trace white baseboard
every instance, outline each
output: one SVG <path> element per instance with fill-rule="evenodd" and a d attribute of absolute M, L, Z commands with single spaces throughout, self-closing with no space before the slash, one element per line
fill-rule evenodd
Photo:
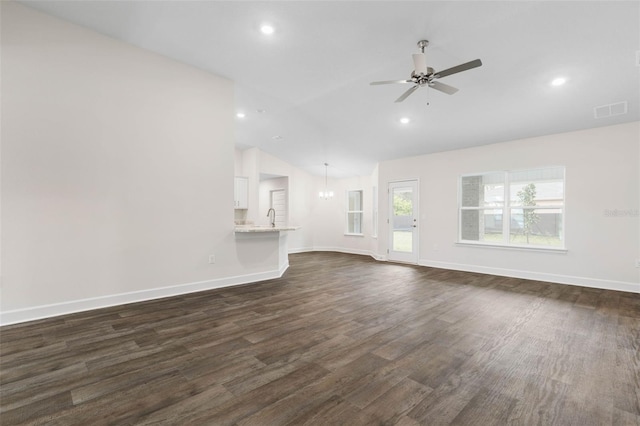
<path fill-rule="evenodd" d="M 107 307 L 150 300 L 208 290 L 258 282 L 281 277 L 290 265 L 286 262 L 277 270 L 209 280 L 166 287 L 78 300 L 9 311 L 0 312 L 0 325 L 7 325 Z M 636 283 L 555 274 L 490 267 L 425 260 L 420 260 L 417 265 L 444 269 L 487 274 L 595 288 L 636 293 L 640 293 L 640 284 Z M 387 261 L 386 256 L 380 255 L 368 250 L 350 249 L 335 247 L 314 247 L 289 249 L 289 253 L 299 253 L 315 251 L 327 251 L 370 256 L 378 261 Z"/>
<path fill-rule="evenodd" d="M 636 293 L 640 293 L 640 283 L 607 280 L 585 277 L 564 275 L 522 270 L 508 269 L 446 262 L 442 262 L 419 259 L 418 265 L 450 270 L 479 273 L 532 280 L 594 288 L 627 292 Z M 370 256 L 376 260 L 381 261 L 388 261 L 387 256 L 378 254 L 372 251 L 352 249 L 348 249 L 336 247 L 312 247 L 314 248 L 297 249 L 289 253 L 298 253 L 314 251 L 329 251 Z"/>
<path fill-rule="evenodd" d="M 78 300 L 9 311 L 0 312 L 0 325 L 8 325 L 96 309 L 168 297 L 197 292 L 257 282 L 271 279 L 280 278 L 289 267 L 289 263 L 287 262 L 277 270 L 223 278 L 158 288 Z"/>
<path fill-rule="evenodd" d="M 354 249 L 339 247 L 314 247 L 314 251 L 331 252 L 337 252 L 341 253 L 350 254 L 363 255 L 372 256 L 372 252 L 370 250 Z"/>
<path fill-rule="evenodd" d="M 444 269 L 478 273 L 517 278 L 586 287 L 636 293 L 640 293 L 640 284 L 629 282 L 606 280 L 584 277 L 563 275 L 519 270 L 490 267 L 425 260 L 419 260 L 418 265 Z"/>
<path fill-rule="evenodd" d="M 371 255 L 375 260 L 382 261 L 388 261 L 388 257 L 385 255 L 380 255 L 375 253 L 371 253 Z"/>
<path fill-rule="evenodd" d="M 288 254 L 293 254 L 310 252 L 315 251 L 313 247 L 304 247 L 300 248 L 289 248 L 288 250 Z"/>
<path fill-rule="evenodd" d="M 364 255 L 369 256 L 377 260 L 386 260 L 386 257 L 380 256 L 372 251 L 368 250 L 354 249 L 339 247 L 312 247 L 310 248 L 295 248 L 289 250 L 289 254 L 301 253 L 317 251 L 324 252 L 336 252 L 348 254 Z"/>

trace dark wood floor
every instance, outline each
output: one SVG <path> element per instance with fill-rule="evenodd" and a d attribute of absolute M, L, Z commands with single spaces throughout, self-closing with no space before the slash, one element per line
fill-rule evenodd
<path fill-rule="evenodd" d="M 0 424 L 96 425 L 100 424 L 259 425 L 367 425 L 384 424 L 413 425 L 640 425 L 640 295 L 379 262 L 363 256 L 329 253 L 307 253 L 290 256 L 291 267 L 282 279 L 64 316 L 0 329 L 1 351 Z"/>

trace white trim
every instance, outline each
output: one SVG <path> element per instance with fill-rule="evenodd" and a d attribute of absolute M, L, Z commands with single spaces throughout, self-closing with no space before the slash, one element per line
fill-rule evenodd
<path fill-rule="evenodd" d="M 511 251 L 515 250 L 528 251 L 553 252 L 557 253 L 566 254 L 569 250 L 563 247 L 543 246 L 539 246 L 531 245 L 533 246 L 519 245 L 515 244 L 511 245 L 495 243 L 488 243 L 480 242 L 464 241 L 464 240 L 453 243 L 458 246 L 473 247 L 478 247 L 496 249 L 505 249 Z"/>
<path fill-rule="evenodd" d="M 525 279 L 560 284 L 573 285 L 585 287 L 628 292 L 635 293 L 640 293 L 640 283 L 627 282 L 584 277 L 574 276 L 510 269 L 499 268 L 446 262 L 432 261 L 424 259 L 420 259 L 417 265 L 457 271 L 470 272 Z M 315 248 L 296 249 L 293 253 L 298 253 L 316 251 L 330 251 L 350 254 L 367 255 L 379 261 L 389 261 L 388 257 L 368 250 L 359 250 L 334 247 L 313 247 Z"/>
<path fill-rule="evenodd" d="M 354 232 L 349 232 L 349 214 L 360 214 L 360 226 L 361 232 L 364 228 L 364 189 L 357 189 L 355 190 L 345 190 L 345 230 L 344 235 L 355 236 L 364 236 L 363 232 L 358 233 Z M 360 194 L 360 210 L 349 210 L 349 198 L 351 192 L 356 192 Z"/>
<path fill-rule="evenodd" d="M 564 246 L 566 243 L 565 239 L 566 233 L 565 225 L 566 223 L 566 166 L 541 166 L 541 167 L 522 169 L 485 172 L 481 173 L 463 174 L 458 176 L 457 183 L 458 222 L 457 239 L 457 243 L 468 243 L 469 240 L 462 240 L 462 211 L 474 211 L 483 212 L 486 210 L 502 210 L 503 222 L 502 231 L 503 239 L 502 243 L 489 243 L 488 245 L 511 247 L 524 247 L 521 245 L 510 243 L 511 227 L 511 216 L 512 210 L 520 209 L 523 210 L 560 210 L 561 214 L 562 223 L 560 231 L 560 238 Z M 545 169 L 562 169 L 562 205 L 558 206 L 524 206 L 512 205 L 511 194 L 511 177 L 514 173 L 541 170 Z M 462 206 L 462 182 L 464 177 L 476 177 L 489 175 L 494 174 L 502 174 L 504 187 L 504 199 L 501 206 Z"/>
<path fill-rule="evenodd" d="M 315 248 L 313 247 L 300 247 L 298 248 L 289 248 L 288 250 L 288 254 L 304 253 L 309 252 L 315 251 Z"/>
<path fill-rule="evenodd" d="M 371 257 L 378 261 L 388 261 L 388 259 L 386 255 L 382 255 L 374 253 L 371 253 Z"/>
<path fill-rule="evenodd" d="M 420 181 L 417 177 L 403 181 L 398 181 L 388 182 L 387 186 L 388 192 L 387 202 L 388 212 L 388 225 L 387 229 L 388 243 L 387 258 L 399 262 L 417 265 L 419 260 L 420 246 Z M 412 188 L 413 198 L 412 207 L 413 205 L 413 227 L 411 231 L 412 235 L 412 252 L 401 252 L 393 250 L 394 233 L 392 217 L 394 212 L 392 187 L 406 187 L 409 186 Z"/>
<path fill-rule="evenodd" d="M 563 275 L 530 271 L 490 267 L 484 266 L 444 262 L 421 259 L 418 264 L 424 266 L 444 269 L 478 273 L 517 278 L 578 286 L 635 293 L 640 293 L 640 283 L 606 280 L 594 278 Z"/>
<path fill-rule="evenodd" d="M 371 237 L 375 239 L 378 237 L 379 218 L 378 199 L 379 197 L 378 192 L 378 188 L 375 184 L 372 188 L 372 232 Z"/>
<path fill-rule="evenodd" d="M 301 253 L 318 251 L 319 252 L 336 252 L 348 254 L 352 254 L 369 256 L 376 260 L 381 261 L 387 261 L 386 256 L 380 255 L 370 250 L 352 249 L 348 248 L 334 247 L 310 247 L 306 248 L 297 248 L 289 250 L 289 254 Z"/>
<path fill-rule="evenodd" d="M 288 260 L 277 270 L 216 279 L 145 290 L 77 300 L 8 311 L 0 312 L 0 325 L 7 325 L 91 310 L 145 301 L 203 291 L 258 282 L 282 277 L 289 266 Z"/>
<path fill-rule="evenodd" d="M 336 247 L 315 247 L 310 251 L 332 252 L 336 252 L 348 254 L 352 254 L 372 256 L 373 258 L 373 253 L 369 250 L 355 249 Z"/>
<path fill-rule="evenodd" d="M 282 277 L 289 267 L 288 260 L 278 270 L 210 280 L 165 287 L 78 300 L 9 311 L 0 312 L 0 325 L 8 325 L 74 313 L 180 295 L 221 288 L 253 283 Z M 434 261 L 420 259 L 417 265 L 450 270 L 487 274 L 570 285 L 635 293 L 640 293 L 640 283 L 619 281 L 518 270 L 455 263 Z M 344 253 L 369 256 L 378 261 L 388 261 L 387 256 L 381 255 L 369 250 L 352 249 L 336 247 L 307 247 L 288 250 L 290 254 L 316 251 Z"/>
<path fill-rule="evenodd" d="M 303 253 L 310 252 L 318 251 L 325 252 L 337 252 L 341 253 L 362 255 L 369 256 L 379 261 L 387 261 L 387 256 L 378 254 L 373 251 L 369 250 L 351 249 L 347 248 L 333 247 L 306 247 L 304 248 L 297 248 L 289 250 L 289 254 Z"/>
<path fill-rule="evenodd" d="M 434 261 L 424 259 L 420 259 L 417 265 L 449 270 L 478 273 L 554 283 L 609 290 L 621 291 L 633 293 L 640 293 L 640 283 L 617 281 L 585 277 L 574 276 L 510 269 L 499 268 L 457 263 Z M 294 252 L 299 253 L 313 251 L 331 251 L 351 254 L 368 255 L 378 261 L 389 261 L 386 256 L 371 251 L 363 250 L 346 249 L 335 247 L 315 247 L 306 249 L 299 249 Z M 410 265 L 412 263 L 398 262 Z"/>

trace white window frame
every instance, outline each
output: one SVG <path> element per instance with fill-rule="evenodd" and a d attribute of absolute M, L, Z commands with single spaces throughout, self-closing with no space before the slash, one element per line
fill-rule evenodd
<path fill-rule="evenodd" d="M 566 234 L 565 230 L 566 210 L 566 170 L 565 166 L 545 166 L 533 168 L 514 170 L 507 170 L 464 174 L 459 176 L 458 183 L 458 226 L 457 245 L 464 245 L 505 248 L 513 249 L 536 250 L 566 252 Z M 562 205 L 558 206 L 541 206 L 527 207 L 515 205 L 511 205 L 510 183 L 510 176 L 515 173 L 546 169 L 551 168 L 562 168 L 563 196 Z M 511 226 L 511 209 L 527 209 L 525 208 L 538 210 L 551 209 L 559 209 L 562 211 L 561 220 L 561 236 L 562 246 L 551 246 L 528 244 L 519 244 L 510 242 Z M 478 206 L 462 206 L 462 182 L 465 177 L 481 176 L 493 174 L 504 174 L 504 200 L 502 206 L 490 206 L 486 207 Z M 462 212 L 466 211 L 502 210 L 502 242 L 488 242 L 462 239 Z"/>
<path fill-rule="evenodd" d="M 372 189 L 372 237 L 377 239 L 378 233 L 378 190 L 377 186 L 373 186 Z"/>
<path fill-rule="evenodd" d="M 361 188 L 357 190 L 346 190 L 345 207 L 345 231 L 344 235 L 353 236 L 364 236 L 364 226 L 363 222 L 364 220 L 364 192 Z M 353 232 L 349 232 L 349 214 L 359 214 L 360 220 L 360 233 Z M 349 210 L 349 203 L 350 195 L 355 192 L 359 193 L 360 197 L 360 210 Z"/>

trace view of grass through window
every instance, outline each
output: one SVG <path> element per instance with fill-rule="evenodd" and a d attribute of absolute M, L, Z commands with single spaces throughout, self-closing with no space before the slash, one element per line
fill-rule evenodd
<path fill-rule="evenodd" d="M 464 176 L 460 178 L 459 240 L 482 243 L 503 245 L 549 247 L 557 248 L 564 247 L 564 167 L 550 167 L 546 168 L 503 172 L 495 172 Z"/>
<path fill-rule="evenodd" d="M 412 230 L 413 222 L 413 191 L 409 188 L 394 189 L 393 196 L 393 233 L 392 250 L 398 252 L 411 253 L 413 250 L 413 234 Z"/>

